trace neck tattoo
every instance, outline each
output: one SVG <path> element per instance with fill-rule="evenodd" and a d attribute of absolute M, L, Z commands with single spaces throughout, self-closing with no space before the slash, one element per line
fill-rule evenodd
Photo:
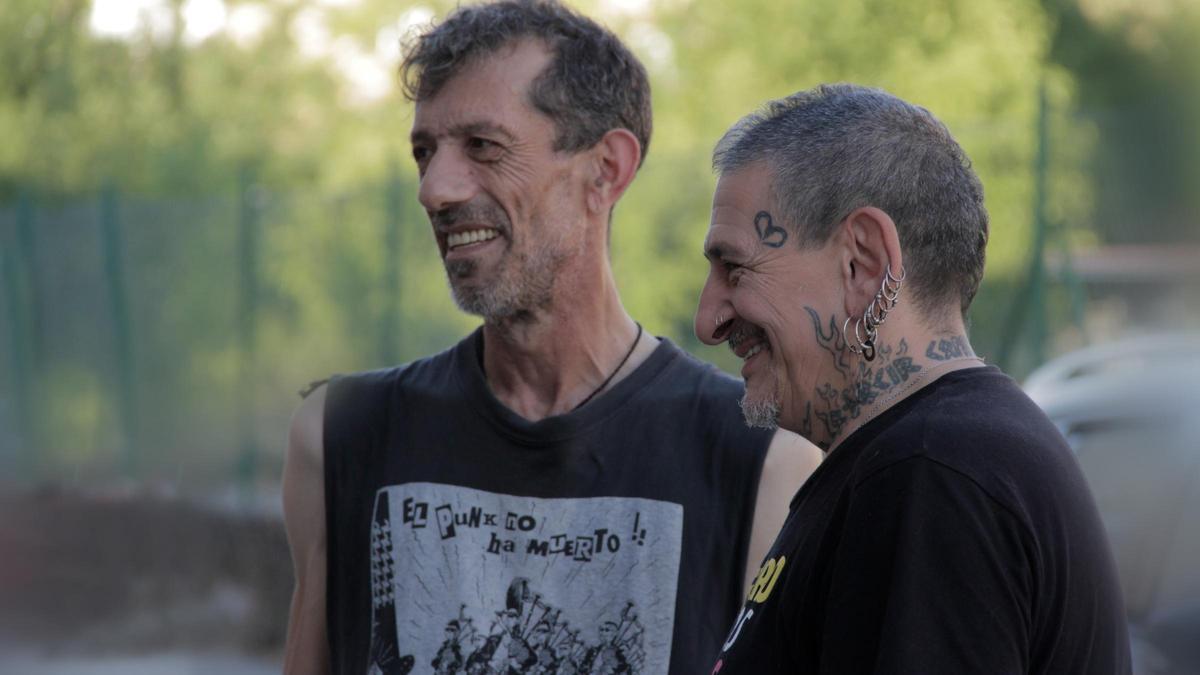
<path fill-rule="evenodd" d="M 635 322 L 638 329 L 635 338 L 625 356 L 611 373 L 605 378 L 603 382 L 578 404 L 571 410 L 577 410 L 586 404 L 607 387 L 607 386 L 626 363 L 632 355 L 642 336 L 643 328 L 640 323 Z"/>
<path fill-rule="evenodd" d="M 980 365 L 986 365 L 984 359 L 976 356 L 949 359 L 925 368 L 901 386 L 893 388 L 885 397 L 876 400 L 869 410 L 849 424 L 840 432 L 839 436 L 826 452 L 830 452 L 856 431 L 893 405 L 901 398 L 921 388 L 922 384 L 931 373 L 944 369 L 948 366 L 970 362 L 976 362 Z"/>

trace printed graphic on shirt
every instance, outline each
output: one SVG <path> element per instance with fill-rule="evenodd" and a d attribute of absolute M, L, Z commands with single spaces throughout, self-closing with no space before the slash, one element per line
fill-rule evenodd
<path fill-rule="evenodd" d="M 734 645 L 740 635 L 745 624 L 754 617 L 756 608 L 764 604 L 771 595 L 787 561 L 786 556 L 779 556 L 775 558 L 769 558 L 764 562 L 749 589 L 744 606 L 738 615 L 727 639 L 722 648 L 722 655 L 729 651 Z M 718 675 L 724 665 L 724 658 L 719 658 L 710 675 Z"/>
<path fill-rule="evenodd" d="M 611 497 L 556 499 L 520 497 L 432 483 L 413 483 L 381 489 L 376 495 L 371 540 L 373 609 L 369 675 L 420 673 L 440 675 L 665 675 L 668 671 L 681 551 L 683 515 L 681 505 L 655 500 Z"/>

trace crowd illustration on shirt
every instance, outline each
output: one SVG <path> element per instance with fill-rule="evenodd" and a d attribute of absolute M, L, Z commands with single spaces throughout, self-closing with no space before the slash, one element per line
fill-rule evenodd
<path fill-rule="evenodd" d="M 509 586 L 503 609 L 496 612 L 487 629 L 480 628 L 462 605 L 457 616 L 445 623 L 443 641 L 430 665 L 435 675 L 612 675 L 641 673 L 645 655 L 643 647 L 643 629 L 632 602 L 627 603 L 617 616 L 601 619 L 592 631 L 574 627 L 563 615 L 563 611 L 544 602 L 541 595 L 531 591 L 527 578 L 517 577 Z"/>

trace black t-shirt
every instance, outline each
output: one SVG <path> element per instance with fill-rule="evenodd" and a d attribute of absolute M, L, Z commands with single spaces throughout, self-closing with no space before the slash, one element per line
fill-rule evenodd
<path fill-rule="evenodd" d="M 1075 459 L 1056 429 L 1008 377 L 994 368 L 973 368 L 949 373 L 864 425 L 836 448 L 792 500 L 791 511 L 727 639 L 712 675 L 768 675 L 779 673 L 854 675 L 859 673 L 1104 675 L 1130 672 L 1129 644 L 1115 569 L 1098 513 Z"/>
<path fill-rule="evenodd" d="M 759 475 L 771 433 L 745 428 L 737 404 L 742 384 L 664 341 L 633 373 L 578 410 L 532 423 L 502 405 L 490 391 L 480 364 L 481 333 L 477 332 L 450 350 L 403 367 L 333 379 L 328 389 L 324 435 L 328 570 L 327 620 L 334 673 L 428 673 L 452 671 L 449 655 L 457 654 L 468 672 L 546 672 L 619 672 L 688 675 L 708 669 L 738 608 Z"/>

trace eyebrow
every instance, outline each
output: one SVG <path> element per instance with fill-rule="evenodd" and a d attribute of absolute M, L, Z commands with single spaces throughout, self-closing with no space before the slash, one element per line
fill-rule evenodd
<path fill-rule="evenodd" d="M 492 135 L 501 137 L 506 142 L 512 143 L 516 138 L 507 128 L 494 123 L 478 121 L 480 122 L 469 122 L 455 125 L 449 128 L 446 135 L 454 137 L 466 137 L 482 135 Z M 435 135 L 426 130 L 418 129 L 411 132 L 410 142 L 414 143 L 423 142 L 430 142 L 435 140 Z"/>

